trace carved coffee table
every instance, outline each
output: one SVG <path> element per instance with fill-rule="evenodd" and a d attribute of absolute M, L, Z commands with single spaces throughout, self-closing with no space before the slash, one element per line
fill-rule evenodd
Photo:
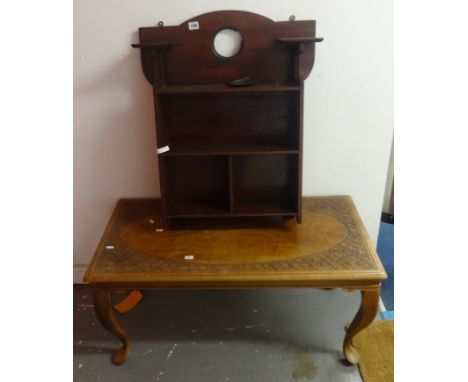
<path fill-rule="evenodd" d="M 255 219 L 230 218 L 215 220 L 197 220 L 185 219 L 169 230 L 161 230 L 160 200 L 156 199 L 123 199 L 118 202 L 84 278 L 92 286 L 96 313 L 103 325 L 121 340 L 124 345 L 113 354 L 113 361 L 117 364 L 125 363 L 130 353 L 130 345 L 127 333 L 114 314 L 111 299 L 111 291 L 153 288 L 258 288 L 285 287 L 340 288 L 347 290 L 360 290 L 362 298 L 361 305 L 344 338 L 343 351 L 347 360 L 353 364 L 359 362 L 359 356 L 352 344 L 353 337 L 372 322 L 378 310 L 381 281 L 386 278 L 386 274 L 362 223 L 352 200 L 349 196 L 303 197 L 303 224 L 275 217 L 267 217 Z"/>

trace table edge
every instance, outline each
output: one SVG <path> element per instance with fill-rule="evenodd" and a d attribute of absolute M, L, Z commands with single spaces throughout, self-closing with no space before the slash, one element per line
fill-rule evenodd
<path fill-rule="evenodd" d="M 385 280 L 388 276 L 378 255 L 375 247 L 361 218 L 359 214 L 356 206 L 351 196 L 349 195 L 342 195 L 345 196 L 348 204 L 351 208 L 352 214 L 354 218 L 356 223 L 363 235 L 363 238 L 368 249 L 374 262 L 374 263 L 378 270 L 378 272 L 383 274 Z"/>

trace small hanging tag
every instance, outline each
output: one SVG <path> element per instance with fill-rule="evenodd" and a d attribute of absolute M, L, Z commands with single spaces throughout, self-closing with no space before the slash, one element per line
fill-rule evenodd
<path fill-rule="evenodd" d="M 188 29 L 191 30 L 198 30 L 199 28 L 199 22 L 197 21 L 192 21 L 188 22 Z"/>
<path fill-rule="evenodd" d="M 192 255 L 185 255 L 184 258 L 186 260 L 193 260 L 194 258 L 194 256 Z"/>
<path fill-rule="evenodd" d="M 170 151 L 170 150 L 169 146 L 163 146 L 165 147 L 158 148 L 157 151 L 158 154 L 162 154 L 166 152 Z"/>
<path fill-rule="evenodd" d="M 143 297 L 142 293 L 138 290 L 133 290 L 121 301 L 117 304 L 114 305 L 114 309 L 118 311 L 119 313 L 124 314 L 128 312 L 134 308 L 141 300 Z"/>

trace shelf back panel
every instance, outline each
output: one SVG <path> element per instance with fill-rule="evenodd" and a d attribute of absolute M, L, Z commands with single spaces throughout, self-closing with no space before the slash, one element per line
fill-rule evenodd
<path fill-rule="evenodd" d="M 139 28 L 140 45 L 147 48 L 141 48 L 143 71 L 150 84 L 171 85 L 223 83 L 246 77 L 251 77 L 259 81 L 270 83 L 283 83 L 293 80 L 296 62 L 290 51 L 298 46 L 281 42 L 280 38 L 315 38 L 315 20 L 275 22 L 268 18 L 254 13 L 239 11 L 217 11 L 196 16 L 184 22 L 178 26 L 146 27 Z M 226 58 L 219 56 L 214 49 L 214 38 L 219 31 L 226 28 L 237 30 L 242 36 L 242 45 L 240 51 L 232 57 Z M 306 78 L 313 67 L 315 43 L 305 43 L 301 48 L 301 56 L 300 69 L 302 78 Z M 193 22 L 197 22 L 197 28 L 193 29 Z"/>
<path fill-rule="evenodd" d="M 203 206 L 228 210 L 229 194 L 228 166 L 226 157 L 211 156 L 205 156 L 201 157 L 168 157 L 164 158 L 166 172 L 165 183 L 167 208 L 169 213 L 175 210 L 189 210 L 183 206 Z"/>
<path fill-rule="evenodd" d="M 291 155 L 269 155 L 267 156 L 251 155 L 233 158 L 233 174 L 232 178 L 233 182 L 233 195 L 234 203 L 243 206 L 249 206 L 253 209 L 259 206 L 275 206 L 289 209 L 293 211 L 297 210 L 298 156 L 293 154 Z"/>
<path fill-rule="evenodd" d="M 267 96 L 261 95 L 245 96 L 237 95 L 227 96 L 205 95 L 201 97 L 194 96 L 174 97 L 160 97 L 163 128 L 167 137 L 169 144 L 175 148 L 179 146 L 186 147 L 187 145 L 202 146 L 230 145 L 240 147 L 244 144 L 249 145 L 288 147 L 294 149 L 298 147 L 297 94 L 275 94 Z"/>

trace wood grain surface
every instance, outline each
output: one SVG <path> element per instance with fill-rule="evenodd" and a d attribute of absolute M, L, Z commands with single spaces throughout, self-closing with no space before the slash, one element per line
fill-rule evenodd
<path fill-rule="evenodd" d="M 306 197 L 303 201 L 303 224 L 298 225 L 293 221 L 275 217 L 268 217 L 246 220 L 232 219 L 183 220 L 169 230 L 161 231 L 160 199 L 124 199 L 119 201 L 85 276 L 85 282 L 127 286 L 133 283 L 157 287 L 252 287 L 297 286 L 335 286 L 348 287 L 378 285 L 387 276 L 349 196 L 325 197 Z"/>

